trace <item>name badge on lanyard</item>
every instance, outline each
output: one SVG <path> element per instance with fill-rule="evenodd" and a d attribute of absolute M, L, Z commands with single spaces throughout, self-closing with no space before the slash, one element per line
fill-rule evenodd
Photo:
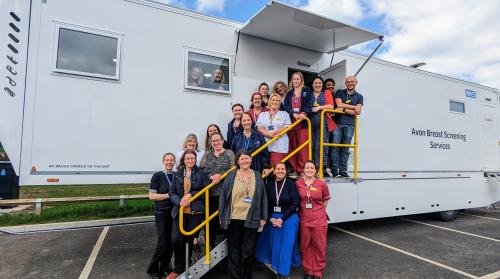
<path fill-rule="evenodd" d="M 252 203 L 252 198 L 248 197 L 244 197 L 246 198 L 243 198 L 243 202 L 246 203 Z"/>
<path fill-rule="evenodd" d="M 312 209 L 313 207 L 313 206 L 310 200 L 311 193 L 312 187 L 315 191 L 317 189 L 313 187 L 312 186 L 312 185 L 314 182 L 309 185 L 308 186 L 306 182 L 306 189 L 307 203 L 305 204 L 305 208 L 308 209 Z M 305 183 L 305 178 L 304 181 Z"/>
<path fill-rule="evenodd" d="M 284 187 L 285 187 L 286 177 L 283 181 L 282 185 L 280 190 L 278 192 L 278 187 L 276 179 L 275 181 L 275 185 L 276 201 L 276 205 L 273 209 L 275 213 L 280 213 L 282 212 L 281 207 L 279 204 L 280 197 Z"/>

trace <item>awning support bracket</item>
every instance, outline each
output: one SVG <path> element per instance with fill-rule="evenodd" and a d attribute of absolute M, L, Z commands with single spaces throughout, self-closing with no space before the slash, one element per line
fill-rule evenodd
<path fill-rule="evenodd" d="M 233 65 L 233 74 L 236 75 L 236 64 L 238 52 L 239 47 L 240 35 L 241 33 L 239 29 L 237 31 L 237 41 L 236 45 L 235 54 Z"/>
<path fill-rule="evenodd" d="M 375 53 L 380 47 L 382 44 L 384 40 L 384 38 L 383 36 L 379 36 L 379 44 L 377 46 L 368 57 L 357 71 L 354 76 L 357 76 L 359 73 L 364 67 L 372 57 Z"/>

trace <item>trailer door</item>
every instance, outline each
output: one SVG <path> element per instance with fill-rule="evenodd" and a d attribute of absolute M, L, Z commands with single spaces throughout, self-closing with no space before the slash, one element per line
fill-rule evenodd
<path fill-rule="evenodd" d="M 491 98 L 487 98 L 487 100 L 482 103 L 481 108 L 481 142 L 482 162 L 484 171 L 496 171 L 500 170 L 500 164 L 498 156 L 499 152 L 499 145 L 498 132 L 500 128 L 499 124 L 498 113 L 498 104 Z"/>
<path fill-rule="evenodd" d="M 345 85 L 344 81 L 346 77 L 346 62 L 347 61 L 343 60 L 339 62 L 324 70 L 319 73 L 319 75 L 325 79 L 332 78 L 335 82 L 336 86 L 335 87 L 336 90 L 341 89 L 345 89 Z"/>
<path fill-rule="evenodd" d="M 25 77 L 27 53 L 29 20 L 30 5 L 28 1 L 5 0 L 0 2 L 0 72 L 1 76 L 0 87 L 0 140 L 14 168 L 15 172 L 19 175 L 20 166 L 21 148 L 25 87 Z"/>

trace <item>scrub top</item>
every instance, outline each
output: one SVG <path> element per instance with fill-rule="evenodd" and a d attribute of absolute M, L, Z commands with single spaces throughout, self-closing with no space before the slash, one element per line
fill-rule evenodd
<path fill-rule="evenodd" d="M 324 205 L 324 202 L 330 199 L 330 195 L 328 187 L 325 181 L 319 179 L 315 179 L 311 185 L 307 185 L 304 179 L 302 178 L 298 180 L 297 179 L 296 184 L 300 200 L 299 212 L 300 222 L 301 226 L 311 227 L 326 226 L 327 222 L 326 209 Z M 308 208 L 308 204 L 312 204 L 312 208 Z"/>

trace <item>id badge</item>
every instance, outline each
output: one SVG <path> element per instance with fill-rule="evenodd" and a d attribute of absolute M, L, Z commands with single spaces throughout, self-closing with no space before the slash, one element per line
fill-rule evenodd
<path fill-rule="evenodd" d="M 300 109 L 298 108 L 293 108 L 293 110 L 295 113 L 299 113 L 300 111 Z"/>
<path fill-rule="evenodd" d="M 320 105 L 316 102 L 314 102 L 313 105 L 315 107 L 319 106 Z"/>
<path fill-rule="evenodd" d="M 312 203 L 306 203 L 305 206 L 306 209 L 312 209 L 313 205 L 312 207 Z"/>
<path fill-rule="evenodd" d="M 274 212 L 281 213 L 281 207 L 279 206 L 275 206 L 274 208 Z"/>
<path fill-rule="evenodd" d="M 252 203 L 252 198 L 248 197 L 244 197 L 246 198 L 243 198 L 243 202 L 246 203 Z"/>
<path fill-rule="evenodd" d="M 273 125 L 269 125 L 268 127 L 268 131 L 273 131 L 274 130 L 274 126 Z"/>

